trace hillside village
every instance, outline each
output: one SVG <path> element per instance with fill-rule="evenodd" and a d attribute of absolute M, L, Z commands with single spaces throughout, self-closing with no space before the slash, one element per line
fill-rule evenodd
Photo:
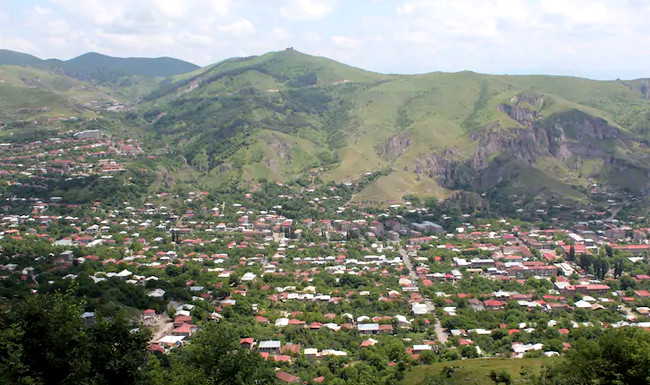
<path fill-rule="evenodd" d="M 142 164 L 155 163 L 160 152 L 145 149 L 138 141 L 114 138 L 99 130 L 61 131 L 59 136 L 31 143 L 0 143 L 0 178 L 2 182 L 0 297 L 27 296 L 69 289 L 86 298 L 83 319 L 90 324 L 120 308 L 127 308 L 135 327 L 150 329 L 149 352 L 164 355 L 192 344 L 193 335 L 212 322 L 230 324 L 240 340 L 240 348 L 258 352 L 275 367 L 278 382 L 323 382 L 326 376 L 317 370 L 317 363 L 330 360 L 378 362 L 386 368 L 408 362 L 426 363 L 472 357 L 526 357 L 563 355 L 577 339 L 588 334 L 591 328 L 650 327 L 650 283 L 648 225 L 646 218 L 633 216 L 624 221 L 613 218 L 612 211 L 574 210 L 574 222 L 548 217 L 549 206 L 528 214 L 539 217 L 539 223 L 515 218 L 488 218 L 469 212 L 445 211 L 417 199 L 383 209 L 351 203 L 350 197 L 364 181 L 309 187 L 270 182 L 252 190 L 225 194 L 197 191 L 139 191 L 136 187 L 154 177 Z M 142 195 L 123 191 L 125 185 Z"/>

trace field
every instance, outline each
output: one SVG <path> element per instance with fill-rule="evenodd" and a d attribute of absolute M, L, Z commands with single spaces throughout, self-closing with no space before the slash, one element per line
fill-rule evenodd
<path fill-rule="evenodd" d="M 437 364 L 419 366 L 414 368 L 407 373 L 402 385 L 416 385 L 429 375 L 440 374 L 445 367 L 453 367 L 457 368 L 455 375 L 448 380 L 455 384 L 467 384 L 490 385 L 495 383 L 489 377 L 490 372 L 493 370 L 497 372 L 506 371 L 510 374 L 514 382 L 520 382 L 525 378 L 521 375 L 523 367 L 527 373 L 537 375 L 543 364 L 548 364 L 554 361 L 554 359 L 544 358 L 514 359 L 502 359 L 472 359 L 459 361 L 436 363 Z"/>

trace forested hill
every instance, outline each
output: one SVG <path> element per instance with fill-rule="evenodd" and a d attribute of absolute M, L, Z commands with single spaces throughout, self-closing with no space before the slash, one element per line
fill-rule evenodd
<path fill-rule="evenodd" d="M 87 81 L 106 82 L 112 81 L 122 76 L 136 75 L 158 77 L 166 77 L 193 71 L 201 67 L 188 62 L 168 57 L 154 58 L 123 58 L 113 57 L 96 53 L 87 53 L 69 60 L 64 61 L 56 59 L 43 60 L 32 55 L 6 50 L 0 50 L 0 65 L 9 65 L 26 66 L 58 72 L 79 80 Z"/>
<path fill-rule="evenodd" d="M 353 197 L 358 202 L 389 204 L 410 196 L 458 199 L 483 205 L 493 201 L 511 211 L 523 206 L 580 205 L 624 199 L 630 204 L 648 206 L 644 201 L 650 190 L 650 80 L 600 81 L 572 77 L 487 75 L 468 72 L 409 75 L 383 75 L 289 49 L 257 56 L 229 59 L 204 68 L 174 59 L 120 59 L 92 53 L 67 61 L 45 60 L 9 51 L 0 51 L 0 67 L 0 76 L 7 81 L 0 86 L 0 102 L 6 105 L 0 118 L 9 121 L 31 112 L 29 118 L 56 117 L 88 110 L 88 100 L 126 103 L 130 106 L 117 125 L 143 134 L 152 147 L 167 147 L 176 159 L 159 164 L 167 185 L 182 181 L 205 189 L 233 184 L 250 189 L 264 181 L 315 183 L 358 181 L 363 175 L 378 174 L 370 184 Z"/>
<path fill-rule="evenodd" d="M 365 71 L 324 58 L 311 56 L 290 49 L 253 57 L 232 59 L 171 80 L 152 93 L 140 109 L 152 126 L 150 130 L 164 140 L 171 139 L 207 184 L 230 183 L 234 179 L 245 185 L 261 180 L 288 181 L 316 176 L 324 181 L 353 181 L 365 173 L 379 172 L 383 174 L 354 199 L 381 203 L 400 201 L 404 195 L 447 197 L 460 191 L 487 197 L 518 197 L 585 202 L 592 200 L 593 186 L 642 198 L 650 188 L 647 176 L 650 166 L 650 103 L 647 97 L 648 80 L 622 81 L 597 81 L 578 78 L 550 76 L 496 76 L 468 72 L 413 75 L 384 75 Z"/>

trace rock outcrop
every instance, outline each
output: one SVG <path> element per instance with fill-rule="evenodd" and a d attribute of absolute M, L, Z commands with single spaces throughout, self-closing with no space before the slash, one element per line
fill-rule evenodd
<path fill-rule="evenodd" d="M 602 158 L 605 163 L 611 163 L 611 156 L 606 145 L 592 146 L 595 141 L 616 140 L 620 137 L 620 131 L 605 120 L 576 110 L 555 114 L 543 119 L 534 111 L 515 105 L 501 104 L 496 108 L 518 123 L 518 127 L 509 128 L 495 127 L 485 129 L 471 136 L 477 145 L 471 154 L 463 154 L 451 147 L 431 154 L 422 154 L 418 157 L 413 171 L 420 177 L 425 176 L 436 179 L 444 188 L 451 189 L 480 190 L 489 189 L 514 173 L 522 165 L 532 166 L 542 157 L 552 156 L 566 163 L 571 157 L 581 160 L 585 159 Z"/>

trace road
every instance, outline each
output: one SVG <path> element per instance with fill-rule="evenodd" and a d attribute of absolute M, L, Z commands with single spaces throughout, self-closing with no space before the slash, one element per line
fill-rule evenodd
<path fill-rule="evenodd" d="M 435 314 L 435 308 L 430 298 L 422 295 L 423 300 L 427 308 L 428 312 L 434 316 L 435 324 L 435 331 L 437 339 L 440 343 L 447 343 L 449 336 L 448 334 L 441 325 L 439 320 Z M 404 264 L 408 270 L 409 274 L 409 278 L 417 287 L 419 278 L 413 265 L 411 259 L 406 251 L 401 245 L 398 245 L 399 249 L 398 250 Z"/>

